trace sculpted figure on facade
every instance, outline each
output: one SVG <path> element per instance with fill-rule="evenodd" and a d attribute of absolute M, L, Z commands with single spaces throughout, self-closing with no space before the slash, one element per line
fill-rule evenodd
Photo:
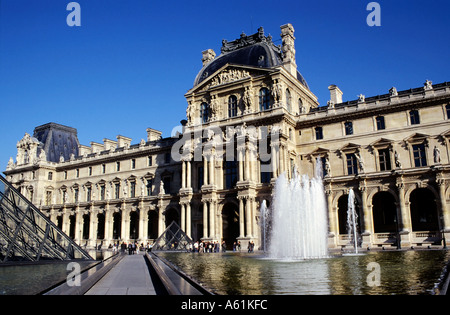
<path fill-rule="evenodd" d="M 250 113 L 252 112 L 253 100 L 253 92 L 251 88 L 246 86 L 243 98 L 244 112 L 245 113 Z"/>

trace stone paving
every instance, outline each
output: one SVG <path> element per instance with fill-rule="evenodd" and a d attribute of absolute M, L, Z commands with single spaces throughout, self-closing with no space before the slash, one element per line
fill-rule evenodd
<path fill-rule="evenodd" d="M 143 254 L 136 254 L 134 255 L 128 255 L 121 260 L 116 266 L 94 285 L 90 290 L 86 292 L 86 295 L 157 295 Z"/>

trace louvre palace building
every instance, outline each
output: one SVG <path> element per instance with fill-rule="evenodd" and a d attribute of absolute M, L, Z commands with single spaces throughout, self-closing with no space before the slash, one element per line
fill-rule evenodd
<path fill-rule="evenodd" d="M 164 138 L 160 131 L 148 128 L 139 142 L 119 134 L 115 140 L 104 139 L 102 143 L 91 142 L 89 146 L 78 143 L 76 128 L 50 123 L 36 127 L 32 135 L 28 133 L 18 142 L 16 159 L 11 158 L 4 173 L 7 179 L 68 235 L 82 246 L 104 248 L 117 241 L 151 243 L 174 221 L 194 240 L 225 241 L 229 248 L 236 239 L 245 245 L 254 240 L 257 249 L 261 243 L 260 206 L 264 200 L 270 205 L 276 178 L 283 173 L 290 178 L 296 172 L 313 177 L 317 168 L 321 167 L 327 203 L 329 228 L 329 248 L 342 248 L 350 244 L 346 229 L 348 192 L 355 191 L 362 248 L 444 245 L 450 237 L 450 82 L 435 84 L 427 80 L 408 90 L 399 91 L 394 87 L 388 87 L 378 95 L 342 102 L 343 92 L 335 85 L 329 85 L 330 98 L 327 104 L 320 104 L 304 78 L 297 69 L 294 30 L 291 24 L 281 26 L 281 44 L 277 46 L 262 28 L 252 35 L 241 34 L 239 38 L 231 41 L 223 40 L 220 55 L 210 49 L 202 52 L 202 67 L 194 80 L 193 86 L 185 95 L 187 101 L 186 118 L 182 121 L 183 131 L 175 137 Z"/>

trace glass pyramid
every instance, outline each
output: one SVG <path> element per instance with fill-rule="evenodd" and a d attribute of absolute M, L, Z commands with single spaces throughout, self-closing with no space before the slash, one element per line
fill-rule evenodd
<path fill-rule="evenodd" d="M 162 234 L 158 237 L 153 246 L 151 251 L 165 251 L 169 250 L 174 251 L 189 251 L 189 245 L 194 243 L 179 226 L 174 220 Z"/>
<path fill-rule="evenodd" d="M 72 260 L 76 259 L 93 260 L 93 258 L 64 233 L 40 211 L 22 195 L 4 178 L 0 175 L 0 264 L 9 261 L 29 261 L 52 260 Z"/>

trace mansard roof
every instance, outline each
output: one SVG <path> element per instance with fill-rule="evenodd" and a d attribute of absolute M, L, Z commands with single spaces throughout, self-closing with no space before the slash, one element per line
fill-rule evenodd
<path fill-rule="evenodd" d="M 223 40 L 222 43 L 221 54 L 216 58 L 204 65 L 196 77 L 194 83 L 194 87 L 196 86 L 225 65 L 228 64 L 244 65 L 262 68 L 270 68 L 282 66 L 283 53 L 280 46 L 276 46 L 272 41 L 272 36 L 264 36 L 264 31 L 261 26 L 256 34 L 251 35 L 241 34 L 240 38 L 230 42 Z M 297 78 L 305 87 L 309 89 L 309 87 L 306 81 L 301 74 L 297 70 Z"/>
<path fill-rule="evenodd" d="M 55 123 L 48 123 L 35 128 L 33 137 L 39 141 L 44 145 L 40 149 L 45 151 L 47 161 L 54 162 L 60 162 L 61 155 L 65 160 L 69 160 L 72 154 L 76 157 L 78 156 L 78 150 L 79 142 L 77 136 L 77 129 Z"/>

